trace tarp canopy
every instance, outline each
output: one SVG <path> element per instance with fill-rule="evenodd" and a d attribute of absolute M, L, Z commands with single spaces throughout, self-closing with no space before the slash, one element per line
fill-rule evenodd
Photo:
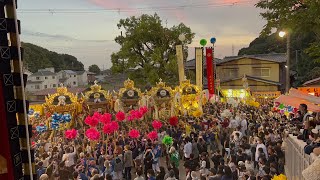
<path fill-rule="evenodd" d="M 312 103 L 317 104 L 319 105 L 320 103 L 320 97 L 315 96 L 307 94 L 308 93 L 303 92 L 293 88 L 291 88 L 289 92 L 289 96 L 292 96 L 297 98 L 304 99 Z"/>
<path fill-rule="evenodd" d="M 320 106 L 318 106 L 311 102 L 305 99 L 300 98 L 288 95 L 282 95 L 280 96 L 273 101 L 276 102 L 283 103 L 283 104 L 292 106 L 298 108 L 300 104 L 306 104 L 308 106 L 308 110 L 314 112 L 320 112 Z"/>

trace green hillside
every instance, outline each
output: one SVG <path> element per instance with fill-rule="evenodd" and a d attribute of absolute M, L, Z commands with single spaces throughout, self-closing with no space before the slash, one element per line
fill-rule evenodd
<path fill-rule="evenodd" d="M 37 72 L 38 68 L 39 69 L 50 67 L 54 67 L 56 72 L 57 72 L 64 69 L 74 70 L 78 70 L 79 71 L 84 70 L 84 66 L 81 62 L 77 60 L 77 58 L 71 55 L 65 54 L 59 54 L 55 52 L 53 52 L 39 46 L 29 43 L 22 43 L 22 47 L 24 48 L 24 60 L 29 71 L 33 72 Z"/>

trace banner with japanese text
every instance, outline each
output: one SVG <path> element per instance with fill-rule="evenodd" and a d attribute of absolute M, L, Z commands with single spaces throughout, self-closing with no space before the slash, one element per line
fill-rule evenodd
<path fill-rule="evenodd" d="M 214 58 L 213 55 L 213 49 L 211 47 L 207 47 L 206 50 L 206 62 L 207 74 L 207 78 L 209 94 L 212 95 L 215 93 L 214 80 L 214 75 L 213 58 Z"/>

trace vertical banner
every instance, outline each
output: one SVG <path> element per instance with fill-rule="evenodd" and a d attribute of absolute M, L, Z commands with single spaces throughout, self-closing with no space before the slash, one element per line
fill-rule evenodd
<path fill-rule="evenodd" d="M 196 51 L 195 54 L 196 58 L 195 56 L 196 65 L 195 63 L 196 67 L 196 85 L 200 87 L 201 89 L 203 86 L 203 79 L 202 81 L 203 73 L 203 49 L 201 48 L 196 48 L 195 51 Z"/>
<path fill-rule="evenodd" d="M 185 72 L 184 68 L 184 64 L 183 60 L 184 62 L 183 53 L 183 46 L 181 45 L 176 45 L 176 53 L 178 66 L 179 80 L 180 84 L 183 80 L 184 81 L 185 77 L 184 70 Z"/>
<path fill-rule="evenodd" d="M 209 96 L 212 96 L 213 95 L 215 91 L 214 84 L 214 75 L 213 58 L 214 58 L 213 55 L 213 49 L 211 47 L 207 47 L 206 50 L 206 60 L 207 76 L 207 83 L 209 92 Z"/>

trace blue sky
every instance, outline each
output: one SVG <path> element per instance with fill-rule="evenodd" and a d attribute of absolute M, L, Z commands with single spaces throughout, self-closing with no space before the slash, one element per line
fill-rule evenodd
<path fill-rule="evenodd" d="M 158 13 L 163 20 L 166 21 L 169 27 L 182 22 L 189 26 L 196 35 L 193 43 L 189 45 L 189 55 L 188 59 L 192 59 L 194 55 L 194 47 L 199 46 L 199 40 L 203 38 L 209 39 L 213 36 L 217 38 L 216 49 L 216 56 L 221 58 L 232 55 L 232 46 L 234 46 L 234 54 L 236 55 L 239 49 L 247 46 L 252 40 L 258 36 L 264 22 L 259 15 L 259 9 L 254 8 L 254 4 L 258 0 L 153 0 L 45 0 L 18 0 L 18 17 L 21 21 L 22 25 L 22 33 L 21 37 L 22 41 L 33 43 L 59 53 L 67 53 L 75 56 L 87 67 L 92 64 L 96 64 L 103 68 L 107 68 L 111 67 L 110 54 L 118 50 L 119 46 L 113 41 L 116 36 L 121 34 L 116 25 L 120 19 L 133 15 L 149 14 Z"/>

